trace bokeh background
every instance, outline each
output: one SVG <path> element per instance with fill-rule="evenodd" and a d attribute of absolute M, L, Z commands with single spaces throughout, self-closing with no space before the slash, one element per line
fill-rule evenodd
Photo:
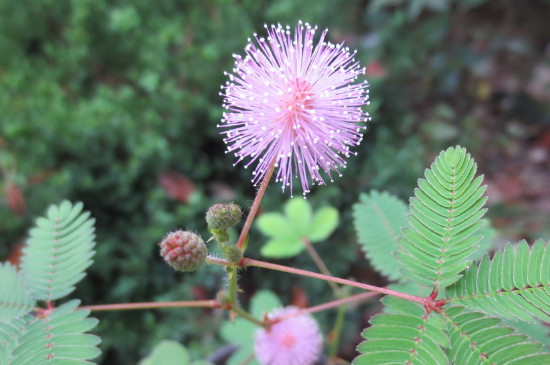
<path fill-rule="evenodd" d="M 386 283 L 361 256 L 352 227 L 351 208 L 361 192 L 384 189 L 407 200 L 421 174 L 441 149 L 461 143 L 476 159 L 488 187 L 491 223 L 497 230 L 496 247 L 508 241 L 550 236 L 550 1 L 478 0 L 348 0 L 334 1 L 182 0 L 136 1 L 84 0 L 1 0 L 0 13 L 0 259 L 16 261 L 28 229 L 48 205 L 66 199 L 83 202 L 97 220 L 97 255 L 88 275 L 73 295 L 87 304 L 212 298 L 224 282 L 223 270 L 209 266 L 194 274 L 179 274 L 161 262 L 156 245 L 166 233 L 180 227 L 207 235 L 203 212 L 214 202 L 233 201 L 249 208 L 254 195 L 250 171 L 234 165 L 233 155 L 227 155 L 217 128 L 222 113 L 220 87 L 233 64 L 232 53 L 241 53 L 248 37 L 263 30 L 264 23 L 297 24 L 298 19 L 330 29 L 329 40 L 356 48 L 371 85 L 371 122 L 357 156 L 351 158 L 343 177 L 330 186 L 316 187 L 308 198 L 314 208 L 330 204 L 340 209 L 342 224 L 329 241 L 316 246 L 334 274 L 381 285 Z M 161 339 L 174 339 L 186 344 L 196 358 L 206 357 L 224 345 L 216 331 L 225 317 L 219 312 L 194 309 L 95 313 L 101 322 L 96 332 L 103 337 L 102 364 L 135 364 Z M 275 291 L 286 304 L 317 304 L 332 299 L 327 283 L 297 278 L 281 280 L 280 274 L 250 269 L 241 276 L 244 304 L 259 287 Z M 360 331 L 378 307 L 368 303 L 348 312 L 340 350 L 342 358 L 353 359 Z M 268 190 L 262 209 L 279 210 L 287 198 L 275 184 Z M 306 254 L 280 263 L 317 270 Z M 260 257 L 258 248 L 265 238 L 253 230 L 249 252 L 252 257 Z M 335 313 L 327 312 L 316 316 L 327 331 Z"/>

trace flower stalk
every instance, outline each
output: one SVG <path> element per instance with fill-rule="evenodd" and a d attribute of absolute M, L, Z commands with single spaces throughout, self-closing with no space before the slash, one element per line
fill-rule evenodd
<path fill-rule="evenodd" d="M 247 236 L 257 212 L 261 202 L 275 168 L 276 163 L 276 159 L 273 159 L 266 172 L 255 198 L 242 230 L 237 243 L 237 247 L 241 248 L 244 254 L 245 247 L 243 248 Z"/>

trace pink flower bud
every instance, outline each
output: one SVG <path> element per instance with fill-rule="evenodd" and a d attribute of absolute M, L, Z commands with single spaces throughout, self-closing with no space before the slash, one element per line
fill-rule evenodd
<path fill-rule="evenodd" d="M 195 271 L 199 266 L 205 262 L 207 251 L 206 245 L 200 236 L 192 232 L 179 230 L 174 232 L 169 233 L 160 244 L 161 250 L 161 255 L 168 264 L 177 270 L 187 272 Z"/>

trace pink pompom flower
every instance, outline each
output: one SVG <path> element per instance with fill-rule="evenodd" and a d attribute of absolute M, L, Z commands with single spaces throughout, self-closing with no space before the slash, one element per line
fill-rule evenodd
<path fill-rule="evenodd" d="M 269 319 L 275 322 L 270 329 L 261 329 L 256 332 L 254 348 L 256 356 L 261 365 L 313 365 L 317 360 L 321 352 L 323 339 L 316 321 L 309 315 L 300 315 L 296 313 L 300 310 L 292 306 L 275 310 L 267 316 Z M 277 322 L 280 317 L 283 320 Z"/>
<path fill-rule="evenodd" d="M 294 175 L 300 178 L 304 195 L 310 191 L 310 184 L 325 184 L 322 170 L 332 182 L 332 174 L 336 173 L 341 176 L 339 169 L 346 167 L 346 158 L 351 154 L 350 148 L 361 144 L 364 123 L 371 119 L 361 108 L 369 103 L 368 85 L 366 81 L 356 82 L 359 75 L 366 72 L 354 58 L 356 53 L 341 44 L 336 45 L 325 41 L 327 30 L 322 32 L 316 45 L 314 41 L 317 28 L 300 21 L 293 33 L 288 26 L 267 26 L 267 39 L 254 34 L 254 40 L 249 39 L 244 56 L 234 55 L 236 61 L 232 73 L 226 73 L 229 79 L 222 87 L 225 111 L 220 125 L 228 152 L 233 152 L 237 158 L 236 164 L 246 159 L 245 168 L 255 163 L 253 183 L 258 185 L 273 162 L 277 168 L 276 181 L 282 182 L 283 193 L 288 185 L 292 195 Z"/>

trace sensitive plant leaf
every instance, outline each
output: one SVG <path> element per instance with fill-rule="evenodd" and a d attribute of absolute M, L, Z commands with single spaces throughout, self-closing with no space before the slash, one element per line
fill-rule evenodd
<path fill-rule="evenodd" d="M 185 346 L 175 341 L 164 340 L 162 341 L 154 347 L 150 355 L 140 361 L 139 365 L 164 365 L 168 364 L 173 365 L 211 365 L 211 363 L 206 361 L 191 361 L 190 356 Z"/>
<path fill-rule="evenodd" d="M 308 201 L 304 199 L 297 198 L 293 198 L 286 203 L 284 207 L 284 211 L 287 218 L 292 224 L 296 231 L 300 236 L 300 237 L 304 237 L 308 235 L 312 217 L 312 210 L 310 205 Z"/>
<path fill-rule="evenodd" d="M 9 321 L 11 318 L 23 316 L 29 312 L 35 307 L 36 303 L 34 299 L 30 294 L 26 287 L 25 283 L 20 272 L 18 272 L 16 267 L 7 262 L 3 264 L 0 262 L 0 321 Z"/>
<path fill-rule="evenodd" d="M 301 239 L 291 238 L 293 239 L 274 239 L 270 240 L 261 248 L 260 252 L 263 256 L 278 259 L 294 257 L 303 251 L 305 247 Z"/>
<path fill-rule="evenodd" d="M 390 364 L 413 364 L 434 365 L 447 364 L 448 360 L 443 347 L 449 346 L 449 340 L 445 333 L 446 325 L 441 315 L 433 313 L 427 317 L 423 308 L 416 304 L 399 298 L 391 297 L 382 300 L 386 306 L 386 313 L 378 314 L 370 320 L 371 326 L 363 331 L 362 336 L 367 340 L 358 345 L 357 350 L 362 354 L 353 360 L 353 365 Z"/>
<path fill-rule="evenodd" d="M 515 321 L 511 320 L 503 319 L 502 323 L 506 326 L 511 327 L 518 331 L 518 332 L 528 336 L 530 339 L 543 344 L 548 348 L 550 348 L 550 328 L 544 323 L 540 321 L 536 321 L 535 323 L 532 323 L 524 321 Z"/>
<path fill-rule="evenodd" d="M 389 289 L 397 291 L 404 293 L 418 296 L 422 297 L 426 297 L 431 294 L 432 288 L 427 287 L 411 281 L 407 281 L 403 282 L 397 282 L 389 284 L 388 287 Z"/>
<path fill-rule="evenodd" d="M 488 254 L 493 246 L 494 240 L 496 233 L 495 229 L 490 225 L 490 221 L 484 218 L 483 222 L 484 222 L 478 233 L 482 237 L 479 243 L 479 249 L 466 259 L 474 261 L 481 259 L 483 255 Z"/>
<path fill-rule="evenodd" d="M 95 244 L 94 220 L 89 217 L 89 212 L 82 212 L 82 203 L 74 205 L 67 201 L 63 201 L 59 206 L 51 205 L 47 212 L 47 217 L 38 219 L 35 228 L 31 229 L 29 239 L 25 248 L 21 266 L 23 276 L 31 293 L 36 299 L 50 301 L 66 296 L 74 290 L 76 285 L 85 275 L 84 271 L 92 264 L 92 258 L 96 251 L 92 250 Z"/>
<path fill-rule="evenodd" d="M 487 255 L 477 264 L 469 268 L 464 277 L 454 284 L 446 289 L 446 294 L 450 299 L 450 303 L 457 305 L 463 305 L 475 310 L 491 314 L 503 318 L 533 322 L 537 319 L 550 323 L 550 252 L 549 245 L 539 240 L 531 248 L 524 240 L 515 246 L 507 245 L 503 251 L 497 251 L 491 261 Z"/>
<path fill-rule="evenodd" d="M 228 365 L 241 365 L 248 357 L 254 353 L 254 333 L 259 327 L 246 320 L 237 317 L 234 321 L 226 321 L 222 324 L 221 331 L 221 336 L 226 341 L 238 345 L 239 347 L 228 360 Z M 251 300 L 251 314 L 258 319 L 262 319 L 264 314 L 276 308 L 282 307 L 282 304 L 275 294 L 267 290 L 262 290 L 255 293 Z M 258 361 L 254 358 L 249 364 L 259 365 Z"/>
<path fill-rule="evenodd" d="M 500 364 L 530 365 L 537 364 L 541 365 L 550 363 L 550 353 L 546 352 L 542 344 L 529 340 L 527 336 L 520 334 L 513 329 L 502 325 L 501 319 L 483 313 L 470 311 L 463 307 L 452 307 L 445 310 L 445 317 L 450 325 L 450 332 L 451 346 L 449 350 L 449 357 L 454 364 L 473 365 L 483 364 L 487 365 Z"/>
<path fill-rule="evenodd" d="M 24 316 L 19 318 L 13 318 L 10 320 L 4 321 L 0 321 L 0 364 L 11 364 L 13 359 L 13 350 L 17 347 L 20 338 L 24 332 L 27 325 L 33 318 L 32 316 Z"/>
<path fill-rule="evenodd" d="M 95 346 L 101 341 L 99 337 L 86 333 L 97 325 L 98 320 L 88 317 L 90 310 L 76 309 L 81 301 L 73 300 L 57 308 L 44 317 L 39 317 L 26 327 L 17 346 L 12 353 L 13 358 L 12 365 L 36 364 L 43 363 L 45 359 L 56 364 L 84 362 L 99 356 L 101 351 Z"/>
<path fill-rule="evenodd" d="M 337 210 L 331 207 L 324 207 L 320 209 L 313 214 L 311 207 L 308 201 L 303 199 L 295 198 L 289 200 L 285 205 L 284 209 L 285 215 L 278 213 L 264 213 L 257 218 L 256 225 L 262 233 L 271 238 L 261 249 L 261 255 L 272 258 L 288 258 L 293 257 L 301 253 L 305 248 L 303 240 L 306 239 L 313 243 L 324 240 L 329 237 L 337 226 L 339 218 Z"/>
<path fill-rule="evenodd" d="M 294 230 L 291 222 L 288 221 L 286 217 L 278 213 L 263 213 L 257 218 L 256 223 L 257 228 L 265 235 L 269 237 L 286 238 L 294 238 L 299 236 Z"/>
<path fill-rule="evenodd" d="M 392 280 L 398 280 L 403 279 L 403 275 L 398 271 L 401 267 L 400 263 L 396 261 L 392 253 L 399 248 L 398 241 L 403 227 L 407 227 L 408 223 L 406 218 L 407 208 L 405 204 L 397 198 L 387 193 L 380 193 L 374 190 L 367 194 L 361 194 L 359 202 L 355 204 L 353 208 L 354 226 L 360 243 L 366 257 L 374 268 L 387 277 Z"/>
<path fill-rule="evenodd" d="M 162 341 L 154 347 L 150 355 L 140 361 L 138 365 L 160 365 L 164 364 L 183 365 L 188 365 L 189 363 L 190 357 L 186 348 L 178 342 L 165 340 L 166 341 Z"/>
<path fill-rule="evenodd" d="M 399 249 L 396 253 L 396 257 L 403 266 L 403 274 L 410 279 L 426 286 L 443 288 L 459 280 L 463 272 L 470 264 L 468 258 L 477 250 L 481 236 L 475 233 L 485 224 L 482 218 L 485 213 L 484 205 L 486 200 L 484 195 L 485 187 L 481 185 L 482 177 L 475 177 L 477 167 L 474 161 L 463 147 L 458 146 L 441 152 L 429 169 L 425 173 L 425 179 L 420 179 L 414 197 L 410 199 L 408 220 L 411 227 L 403 230 Z"/>
<path fill-rule="evenodd" d="M 323 241 L 327 239 L 337 227 L 339 222 L 339 215 L 338 210 L 332 207 L 323 207 L 316 212 L 314 216 L 310 227 L 308 236 L 309 240 L 313 243 Z"/>

